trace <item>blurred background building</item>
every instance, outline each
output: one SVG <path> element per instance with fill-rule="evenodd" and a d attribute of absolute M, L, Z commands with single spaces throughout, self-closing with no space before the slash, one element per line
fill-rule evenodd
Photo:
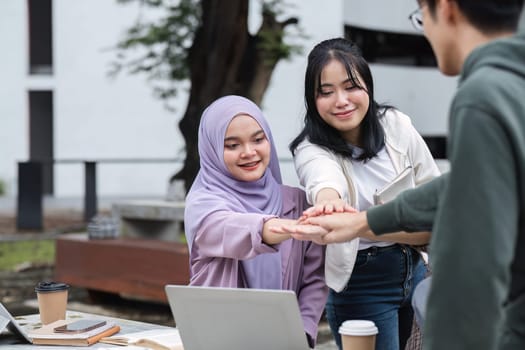
<path fill-rule="evenodd" d="M 167 191 L 169 178 L 180 168 L 184 145 L 177 124 L 186 107 L 187 93 L 180 93 L 174 103 L 176 112 L 166 110 L 162 102 L 152 95 L 151 86 L 143 76 L 122 74 L 115 78 L 108 77 L 110 66 L 115 57 L 114 47 L 126 30 L 141 13 L 137 4 L 123 6 L 112 0 L 1 0 L 0 5 L 0 122 L 0 181 L 4 183 L 7 196 L 17 196 L 18 162 L 31 160 L 44 161 L 44 193 L 57 197 L 81 197 L 84 192 L 84 161 L 102 161 L 97 164 L 97 190 L 99 196 L 135 196 L 164 197 Z M 444 158 L 448 108 L 457 80 L 445 77 L 439 73 L 426 40 L 412 28 L 407 16 L 418 6 L 415 0 L 344 0 L 312 1 L 290 0 L 292 15 L 297 16 L 307 37 L 302 41 L 303 53 L 288 61 L 279 61 L 261 106 L 271 125 L 280 158 L 285 184 L 298 185 L 288 145 L 300 128 L 303 116 L 303 85 L 306 56 L 315 43 L 331 37 L 346 36 L 359 43 L 371 65 L 375 81 L 376 100 L 396 106 L 411 117 L 415 126 L 427 140 L 437 158 Z M 249 26 L 255 31 L 261 23 L 259 1 L 250 0 Z M 137 159 L 142 162 L 123 161 Z"/>

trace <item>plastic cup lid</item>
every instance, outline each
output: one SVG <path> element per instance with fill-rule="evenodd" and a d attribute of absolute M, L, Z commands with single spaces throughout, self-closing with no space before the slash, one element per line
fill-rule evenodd
<path fill-rule="evenodd" d="M 41 293 L 59 291 L 65 290 L 69 289 L 69 285 L 64 283 L 51 281 L 47 281 L 45 282 L 41 282 L 35 287 L 35 291 Z"/>
<path fill-rule="evenodd" d="M 347 320 L 341 325 L 339 329 L 339 333 L 342 334 L 360 336 L 374 335 L 378 333 L 378 329 L 373 321 L 365 320 Z"/>

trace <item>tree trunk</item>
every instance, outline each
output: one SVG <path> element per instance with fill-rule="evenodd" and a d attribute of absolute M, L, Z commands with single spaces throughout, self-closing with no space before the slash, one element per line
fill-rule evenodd
<path fill-rule="evenodd" d="M 182 169 L 172 177 L 171 181 L 178 180 L 183 180 L 186 191 L 190 188 L 199 170 L 199 158 L 197 145 L 198 130 L 201 114 L 208 105 L 216 99 L 222 96 L 232 94 L 244 96 L 260 104 L 264 93 L 267 88 L 274 68 L 279 58 L 271 59 L 271 54 L 264 51 L 258 43 L 260 39 L 259 35 L 253 36 L 248 33 L 248 0 L 229 0 L 226 7 L 223 0 L 202 0 L 202 22 L 196 33 L 188 58 L 190 70 L 191 86 L 188 104 L 184 115 L 178 125 L 185 141 L 186 149 L 186 156 Z M 284 26 L 293 22 L 288 21 L 280 23 L 275 20 L 275 16 L 264 12 L 262 30 L 272 30 L 279 31 L 281 41 Z"/>

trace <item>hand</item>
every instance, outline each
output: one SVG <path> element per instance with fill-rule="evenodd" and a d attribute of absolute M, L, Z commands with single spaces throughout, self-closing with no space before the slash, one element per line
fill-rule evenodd
<path fill-rule="evenodd" d="M 367 233 L 369 229 L 366 214 L 366 212 L 346 213 L 336 213 L 329 215 L 325 215 L 307 218 L 304 223 L 295 227 L 295 232 L 290 232 L 293 238 L 302 240 L 309 239 L 321 244 L 336 243 L 350 241 Z"/>
<path fill-rule="evenodd" d="M 276 226 L 273 226 L 269 229 L 273 232 L 277 234 L 282 234 L 289 235 L 293 238 L 299 240 L 303 240 L 312 241 L 318 244 L 326 244 L 323 239 L 323 236 L 329 232 L 321 226 L 311 225 L 310 224 L 306 225 L 298 223 L 296 224 Z"/>
<path fill-rule="evenodd" d="M 338 199 L 324 200 L 317 203 L 313 206 L 305 210 L 302 215 L 299 219 L 300 224 L 301 223 L 308 218 L 327 214 L 349 212 L 357 212 L 357 210 L 350 206 L 350 205 L 340 198 L 336 198 Z"/>
<path fill-rule="evenodd" d="M 276 218 L 272 218 L 268 220 L 263 224 L 262 237 L 262 241 L 269 245 L 277 244 L 283 242 L 283 241 L 291 238 L 291 236 L 285 232 L 277 232 L 272 228 L 279 227 L 283 225 L 292 225 L 296 223 L 296 220 Z"/>

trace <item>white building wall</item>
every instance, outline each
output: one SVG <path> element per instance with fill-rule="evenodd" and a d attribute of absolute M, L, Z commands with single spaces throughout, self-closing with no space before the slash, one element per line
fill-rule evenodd
<path fill-rule="evenodd" d="M 394 1 L 388 0 L 368 0 L 364 1 L 358 0 L 346 0 L 344 4 L 344 18 L 347 23 L 364 28 L 376 30 L 403 33 L 415 33 L 408 19 L 409 14 L 415 10 L 418 6 L 416 0 L 398 0 Z"/>
<path fill-rule="evenodd" d="M 396 66 L 389 65 L 371 64 L 371 68 L 374 78 L 376 97 L 377 102 L 391 104 L 410 116 L 415 127 L 423 136 L 446 136 L 448 128 L 448 111 L 452 97 L 456 89 L 457 79 L 443 76 L 437 68 Z"/>
<path fill-rule="evenodd" d="M 27 1 L 18 0 L 1 0 L 0 5 L 0 45 L 3 63 L 0 68 L 0 179 L 7 183 L 9 195 L 16 195 L 17 161 L 29 158 L 28 90 L 51 89 L 54 94 L 54 150 L 56 159 L 159 158 L 173 158 L 182 154 L 183 141 L 176 125 L 185 110 L 187 96 L 182 89 L 176 103 L 177 113 L 166 111 L 161 101 L 153 97 L 151 87 L 144 76 L 120 74 L 115 80 L 106 75 L 116 54 L 110 49 L 139 15 L 135 5 L 120 5 L 111 0 L 53 0 L 53 43 L 54 75 L 49 77 L 28 75 Z M 316 43 L 327 38 L 342 36 L 345 23 L 373 29 L 407 33 L 414 33 L 407 15 L 416 8 L 416 2 L 411 0 L 390 1 L 386 0 L 330 0 L 330 6 L 325 2 L 308 2 L 293 0 L 287 13 L 297 16 L 307 38 L 302 40 L 303 54 L 278 63 L 262 105 L 273 131 L 279 155 L 283 160 L 281 167 L 285 183 L 298 185 L 287 145 L 300 130 L 304 111 L 303 88 L 307 54 Z M 377 100 L 393 104 L 412 117 L 415 126 L 423 135 L 446 135 L 448 107 L 456 85 L 456 79 L 444 77 L 436 68 L 417 68 L 372 64 Z M 106 164 L 98 166 L 98 193 L 102 196 L 165 195 L 169 177 L 179 168 L 180 164 Z M 55 168 L 55 193 L 57 197 L 83 196 L 83 169 L 81 164 L 57 164 Z M 259 0 L 251 0 L 250 29 L 255 32 L 260 24 Z"/>
<path fill-rule="evenodd" d="M 175 158 L 177 150 L 182 147 L 182 140 L 176 124 L 177 119 L 184 111 L 186 96 L 183 92 L 175 104 L 179 106 L 177 114 L 167 111 L 160 100 L 153 98 L 151 87 L 147 82 L 145 76 L 121 74 L 115 79 L 108 76 L 111 61 L 115 59 L 116 53 L 111 49 L 124 34 L 124 30 L 132 24 L 138 15 L 136 5 L 117 5 L 115 1 L 99 0 L 76 1 L 54 0 L 54 42 L 56 87 L 55 92 L 55 158 L 60 159 L 70 158 L 95 159 L 122 158 Z M 99 195 L 140 194 L 153 194 L 162 195 L 166 191 L 168 179 L 178 168 L 172 164 L 120 164 L 100 163 L 97 168 L 98 191 Z M 83 189 L 83 169 L 81 165 L 56 165 L 56 196 L 78 195 Z"/>
<path fill-rule="evenodd" d="M 25 1 L 5 0 L 0 3 L 0 50 L 1 54 L 0 75 L 0 179 L 5 182 L 10 192 L 16 187 L 16 161 L 25 158 L 28 152 L 28 122 L 26 89 L 27 59 L 22 53 L 26 52 L 26 23 L 22 20 L 26 15 Z"/>
<path fill-rule="evenodd" d="M 108 78 L 109 65 L 115 55 L 110 49 L 139 15 L 136 7 L 129 5 L 118 5 L 116 1 L 104 0 L 53 0 L 53 77 L 29 77 L 28 72 L 27 1 L 15 0 L 1 0 L 0 5 L 0 42 L 3 63 L 0 67 L 0 117 L 2 124 L 0 131 L 0 179 L 7 182 L 9 195 L 16 195 L 16 162 L 29 158 L 28 90 L 52 89 L 54 94 L 54 151 L 56 159 L 159 158 L 172 158 L 180 155 L 183 143 L 176 123 L 184 112 L 187 96 L 182 90 L 176 104 L 178 112 L 172 113 L 163 108 L 162 101 L 153 98 L 151 88 L 144 76 L 120 74 L 116 80 Z M 293 0 L 289 13 L 298 17 L 308 39 L 302 41 L 305 51 L 304 55 L 278 63 L 270 87 L 263 101 L 263 109 L 272 127 L 280 157 L 290 158 L 287 145 L 299 130 L 303 107 L 303 78 L 307 53 L 315 43 L 323 39 L 343 35 L 343 1 L 331 0 L 330 7 L 323 2 L 305 2 Z M 166 192 L 168 178 L 180 167 L 172 164 L 99 164 L 97 182 L 99 196 L 128 195 L 140 195 L 163 196 Z M 56 164 L 55 169 L 55 196 L 60 197 L 83 196 L 83 167 L 79 164 Z M 292 164 L 284 162 L 282 167 L 285 183 L 297 184 Z M 257 1 L 252 0 L 250 24 L 254 29 L 258 27 Z"/>

